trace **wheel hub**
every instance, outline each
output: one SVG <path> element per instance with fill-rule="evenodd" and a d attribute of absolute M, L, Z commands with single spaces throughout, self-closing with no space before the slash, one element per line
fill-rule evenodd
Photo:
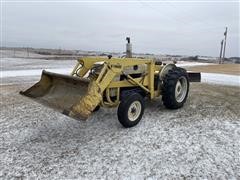
<path fill-rule="evenodd" d="M 187 94 L 187 90 L 188 86 L 186 77 L 180 77 L 177 82 L 176 84 L 175 91 L 175 97 L 177 102 L 181 103 L 185 98 Z"/>
<path fill-rule="evenodd" d="M 136 113 L 136 108 L 133 107 L 131 110 L 131 113 L 134 113 L 132 114 Z"/>
<path fill-rule="evenodd" d="M 128 117 L 130 121 L 134 121 L 137 120 L 141 113 L 141 111 L 142 107 L 140 102 L 138 101 L 134 101 L 130 106 L 128 112 Z"/>

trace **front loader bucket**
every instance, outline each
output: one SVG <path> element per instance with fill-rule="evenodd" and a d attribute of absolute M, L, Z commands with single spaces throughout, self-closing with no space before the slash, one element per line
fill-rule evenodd
<path fill-rule="evenodd" d="M 25 91 L 21 91 L 20 94 L 27 96 L 45 105 L 61 112 L 66 115 L 67 115 L 76 119 L 87 119 L 93 110 L 98 106 L 101 101 L 102 96 L 99 92 L 98 87 L 94 81 L 92 82 L 86 79 L 72 76 L 53 73 L 51 72 L 43 71 L 40 81 Z"/>

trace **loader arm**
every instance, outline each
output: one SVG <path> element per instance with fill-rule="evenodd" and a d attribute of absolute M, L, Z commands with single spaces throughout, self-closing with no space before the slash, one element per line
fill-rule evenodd
<path fill-rule="evenodd" d="M 84 118 L 84 119 L 88 118 L 92 111 L 99 105 L 102 100 L 102 94 L 106 89 L 109 85 L 116 75 L 120 73 L 122 68 L 116 68 L 110 67 L 108 63 L 104 63 L 104 65 L 96 81 L 91 81 L 89 85 L 87 94 L 71 107 L 70 111 L 65 110 L 64 113 L 65 114 L 71 117 L 76 118 Z"/>

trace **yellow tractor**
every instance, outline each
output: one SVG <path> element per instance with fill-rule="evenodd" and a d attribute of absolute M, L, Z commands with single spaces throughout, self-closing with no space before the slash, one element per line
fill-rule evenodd
<path fill-rule="evenodd" d="M 101 107 L 118 107 L 118 118 L 120 123 L 125 127 L 131 127 L 136 125 L 142 118 L 144 111 L 144 98 L 153 99 L 162 96 L 163 103 L 167 108 L 176 109 L 183 106 L 188 96 L 189 86 L 189 82 L 200 82 L 200 73 L 186 72 L 184 68 L 177 67 L 173 64 L 163 64 L 160 62 L 156 62 L 152 59 L 124 58 L 113 58 L 110 56 L 105 58 L 99 57 L 88 57 L 80 58 L 70 75 L 64 75 L 43 71 L 41 80 L 30 88 L 19 93 L 32 98 L 43 104 L 60 111 L 64 114 L 77 119 L 87 119 L 92 112 L 96 111 Z"/>

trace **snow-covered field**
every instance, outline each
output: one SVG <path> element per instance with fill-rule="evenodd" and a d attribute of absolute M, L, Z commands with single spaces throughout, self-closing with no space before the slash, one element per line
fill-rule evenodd
<path fill-rule="evenodd" d="M 33 59 L 15 58 L 1 58 L 1 62 L 0 67 L 1 71 L 22 70 L 31 70 L 36 69 L 40 70 L 45 69 L 56 69 L 61 68 L 59 69 L 66 68 L 73 68 L 76 62 L 76 60 L 51 60 L 37 59 Z"/>
<path fill-rule="evenodd" d="M 201 73 L 201 82 L 208 83 L 224 85 L 239 86 L 240 86 L 240 76 L 234 75 L 230 75 L 211 73 Z M 2 71 L 0 75 L 1 75 L 2 78 L 8 78 L 13 77 L 18 78 L 16 77 L 31 76 L 36 76 L 40 77 L 42 70 L 40 69 L 34 69 L 30 70 L 18 70 L 12 71 L 14 70 L 8 71 Z M 62 69 L 47 69 L 45 70 L 49 71 L 62 74 L 70 74 L 72 68 L 64 68 Z M 0 84 L 4 85 L 7 82 L 5 81 L 5 83 L 3 82 Z M 8 82 L 7 84 L 9 84 Z"/>
<path fill-rule="evenodd" d="M 214 84 L 225 85 L 234 86 L 238 86 L 239 88 L 240 84 L 240 76 L 236 75 L 217 74 L 215 73 L 201 73 L 201 82 L 205 83 Z"/>
<path fill-rule="evenodd" d="M 74 66 L 75 61 L 71 60 L 47 60 L 29 59 L 27 60 L 15 58 L 4 58 L 3 61 L 1 68 L 2 70 L 0 74 L 1 78 L 16 78 L 16 81 L 18 81 L 17 77 L 21 77 L 22 81 L 22 77 L 29 76 L 36 76 L 40 77 L 42 70 L 44 69 L 52 72 L 66 74 L 70 74 L 71 71 Z M 234 75 L 229 75 L 213 73 L 201 73 L 202 81 L 202 82 L 206 83 L 210 83 L 223 85 L 240 86 L 240 76 Z M 180 61 L 177 65 L 177 66 L 182 67 L 197 66 L 208 65 L 211 63 L 202 63 L 186 62 L 182 62 Z M 0 84 L 10 84 L 6 80 L 2 80 Z"/>
<path fill-rule="evenodd" d="M 197 66 L 210 65 L 214 65 L 214 63 L 209 63 L 195 62 L 180 61 L 178 61 L 176 65 L 179 67 L 184 67 Z"/>
<path fill-rule="evenodd" d="M 29 76 L 40 76 L 42 72 L 42 69 L 32 69 L 30 70 L 18 70 L 2 71 L 1 73 L 1 77 L 3 78 L 14 77 L 18 78 L 16 77 Z M 63 68 L 61 69 L 45 69 L 45 70 L 57 73 L 67 74 L 71 74 L 70 73 L 72 69 L 73 68 Z"/>
<path fill-rule="evenodd" d="M 202 74 L 202 80 L 209 83 L 192 83 L 188 100 L 183 108 L 176 110 L 168 110 L 163 105 L 160 98 L 153 101 L 146 101 L 146 109 L 142 121 L 136 126 L 129 129 L 123 128 L 117 120 L 116 109 L 106 109 L 102 108 L 91 116 L 87 122 L 74 120 L 57 112 L 20 95 L 19 91 L 27 88 L 40 78 L 41 69 L 47 69 L 57 72 L 66 73 L 74 66 L 74 61 L 44 61 L 43 65 L 38 61 L 33 61 L 24 60 L 24 65 L 19 61 L 10 60 L 1 64 L 2 76 L 0 90 L 1 99 L 0 130 L 0 179 L 240 179 L 240 105 L 239 101 L 240 95 L 240 88 L 236 83 L 239 77 L 234 81 L 232 76 L 206 74 Z M 228 83 L 233 80 L 233 86 L 213 85 L 221 80 Z M 212 77 L 213 82 L 209 82 Z"/>

